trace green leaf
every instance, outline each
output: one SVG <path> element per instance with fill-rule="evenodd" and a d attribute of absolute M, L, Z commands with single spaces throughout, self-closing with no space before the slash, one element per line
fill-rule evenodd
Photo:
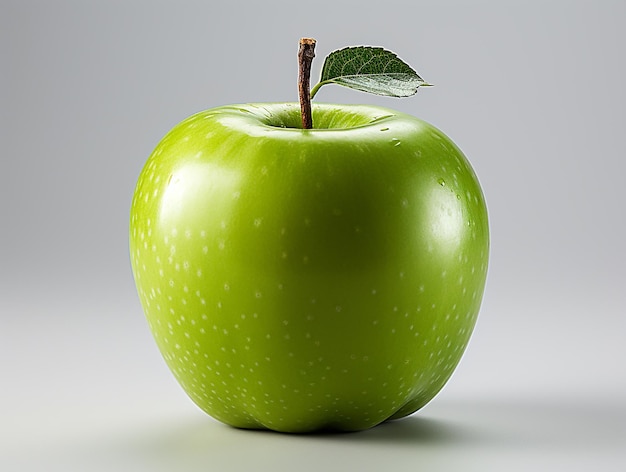
<path fill-rule="evenodd" d="M 393 52 L 377 47 L 357 46 L 359 47 L 349 47 L 333 52 L 326 57 L 322 70 L 320 81 L 311 91 L 311 99 L 323 84 L 334 83 L 362 91 L 380 95 L 395 97 L 405 97 L 415 94 L 420 86 L 426 86 L 431 85 L 426 82 L 408 65 L 400 59 Z"/>

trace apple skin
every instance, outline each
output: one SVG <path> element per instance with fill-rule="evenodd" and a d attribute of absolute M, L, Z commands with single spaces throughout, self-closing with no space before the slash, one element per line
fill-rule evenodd
<path fill-rule="evenodd" d="M 133 198 L 130 222 L 130 256 L 137 289 L 151 331 L 169 368 L 188 395 L 204 412 L 234 427 L 294 432 L 325 430 L 356 431 L 411 414 L 429 402 L 446 383 L 462 356 L 474 327 L 483 294 L 488 264 L 489 238 L 486 204 L 476 176 L 462 152 L 438 129 L 415 117 L 378 106 L 313 104 L 314 130 L 301 130 L 297 103 L 264 103 L 220 107 L 195 114 L 174 127 L 157 146 L 141 172 Z"/>

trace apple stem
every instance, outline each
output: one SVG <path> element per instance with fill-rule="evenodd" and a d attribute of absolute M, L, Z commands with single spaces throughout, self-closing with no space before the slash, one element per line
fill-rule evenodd
<path fill-rule="evenodd" d="M 311 64 L 315 56 L 314 49 L 315 51 L 316 40 L 312 38 L 301 38 L 299 43 L 298 60 L 299 67 L 298 82 L 298 87 L 301 110 L 302 122 L 303 129 L 313 129 L 311 106 L 310 81 Z"/>

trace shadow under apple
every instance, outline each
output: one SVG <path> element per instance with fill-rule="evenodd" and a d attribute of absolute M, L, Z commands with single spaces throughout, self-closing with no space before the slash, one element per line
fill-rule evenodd
<path fill-rule="evenodd" d="M 462 466 L 464 460 L 508 458 L 530 461 L 546 453 L 563 459 L 584 461 L 588 452 L 621 450 L 620 443 L 626 435 L 626 411 L 622 402 L 605 403 L 573 402 L 556 399 L 539 399 L 534 401 L 516 401 L 440 402 L 407 418 L 387 422 L 365 431 L 352 433 L 323 432 L 312 434 L 286 434 L 267 431 L 236 429 L 222 424 L 200 414 L 155 425 L 148 430 L 140 430 L 119 438 L 114 453 L 125 456 L 125 463 L 149 470 L 243 470 L 247 468 L 267 470 L 327 470 L 351 464 L 370 464 L 374 470 L 391 460 L 443 468 Z"/>

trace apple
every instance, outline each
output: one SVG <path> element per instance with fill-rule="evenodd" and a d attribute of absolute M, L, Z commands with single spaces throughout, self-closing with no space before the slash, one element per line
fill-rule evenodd
<path fill-rule="evenodd" d="M 306 432 L 324 429 L 355 431 L 409 415 L 424 406 L 440 391 L 459 362 L 473 330 L 482 299 L 488 265 L 489 237 L 486 205 L 477 177 L 461 150 L 439 129 L 413 116 L 379 106 L 318 104 L 312 105 L 313 129 L 302 129 L 299 103 L 261 103 L 218 107 L 195 114 L 174 127 L 157 146 L 141 172 L 133 198 L 130 222 L 130 256 L 138 293 L 152 334 L 170 370 L 193 401 L 204 411 L 220 421 L 239 428 L 268 429 L 284 432 Z"/>

